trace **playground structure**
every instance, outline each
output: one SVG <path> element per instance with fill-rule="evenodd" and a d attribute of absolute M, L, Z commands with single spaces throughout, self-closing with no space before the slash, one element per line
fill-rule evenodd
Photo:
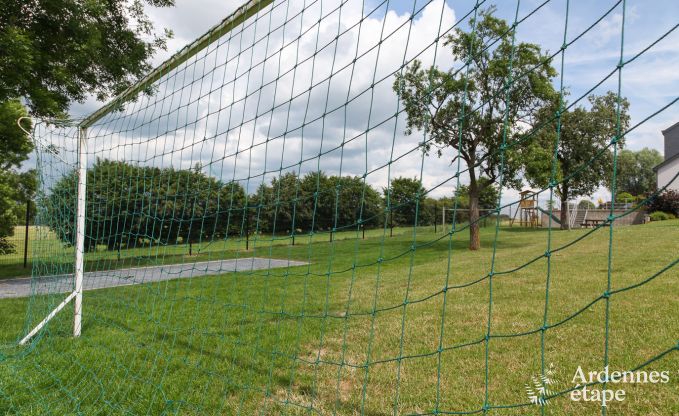
<path fill-rule="evenodd" d="M 510 222 L 510 227 L 514 225 L 517 221 L 517 215 L 518 217 L 518 225 L 522 227 L 537 227 L 541 226 L 541 216 L 539 215 L 538 194 L 531 190 L 527 189 L 520 192 L 520 199 L 516 210 Z"/>

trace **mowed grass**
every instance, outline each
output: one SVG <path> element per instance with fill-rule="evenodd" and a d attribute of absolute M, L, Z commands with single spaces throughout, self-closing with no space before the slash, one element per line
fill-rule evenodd
<path fill-rule="evenodd" d="M 262 240 L 246 252 L 239 247 L 228 254 L 205 255 L 206 259 L 225 256 L 287 258 L 311 262 L 309 266 L 187 279 L 86 292 L 84 298 L 83 336 L 71 339 L 72 307 L 62 312 L 29 349 L 14 347 L 16 339 L 46 314 L 64 295 L 0 301 L 1 352 L 5 358 L 0 364 L 0 413 L 37 415 L 156 414 L 200 415 L 207 414 L 301 414 L 382 415 L 445 412 L 482 412 L 486 395 L 490 415 L 539 415 L 544 410 L 536 406 L 504 407 L 527 403 L 525 385 L 541 370 L 542 359 L 555 367 L 558 390 L 568 389 L 578 365 L 586 371 L 602 370 L 606 353 L 611 370 L 629 370 L 668 350 L 673 350 L 644 369 L 670 372 L 670 383 L 616 385 L 626 391 L 626 400 L 608 404 L 608 415 L 679 415 L 679 265 L 669 268 L 679 257 L 679 220 L 615 228 L 610 242 L 609 229 L 556 231 L 501 228 L 496 239 L 493 226 L 482 230 L 483 250 L 468 252 L 466 231 L 449 237 L 426 230 L 403 230 L 391 238 L 375 234 L 364 240 L 357 236 L 327 242 L 327 234 L 298 239 L 295 247 Z M 600 403 L 572 402 L 566 394 L 550 400 L 544 415 L 584 415 L 601 414 Z M 554 252 L 545 257 L 549 237 Z M 609 280 L 613 294 L 605 300 Z"/>
<path fill-rule="evenodd" d="M 14 227 L 14 234 L 8 238 L 15 248 L 15 252 L 8 254 L 0 254 L 0 279 L 6 278 L 27 276 L 31 275 L 33 257 L 37 255 L 45 257 L 63 253 L 64 249 L 54 233 L 46 227 L 31 225 L 28 231 L 28 254 L 26 267 L 23 266 L 26 234 L 26 230 L 25 226 L 18 226 Z"/>
<path fill-rule="evenodd" d="M 234 258 L 256 246 L 263 247 L 288 246 L 294 243 L 307 244 L 311 242 L 330 242 L 331 235 L 327 230 L 316 234 L 311 240 L 307 234 L 300 234 L 293 237 L 287 234 L 275 235 L 259 233 L 250 235 L 248 240 L 245 236 L 230 236 L 225 239 L 188 244 L 182 243 L 165 245 L 147 244 L 133 248 L 120 250 L 107 250 L 105 246 L 97 246 L 96 250 L 86 253 L 85 258 L 85 271 L 91 271 L 152 266 Z M 53 231 L 43 226 L 29 226 L 29 258 L 27 267 L 23 267 L 24 228 L 18 226 L 12 239 L 20 252 L 0 256 L 0 280 L 35 275 L 45 276 L 73 272 L 74 248 L 61 242 Z M 337 231 L 332 234 L 332 240 L 356 240 L 356 231 Z M 384 235 L 384 229 L 368 229 L 359 233 L 360 238 L 376 238 Z M 388 235 L 411 234 L 411 229 L 397 227 L 387 231 Z M 435 226 L 417 227 L 420 232 L 431 233 L 435 231 Z M 436 230 L 443 233 L 440 225 Z"/>

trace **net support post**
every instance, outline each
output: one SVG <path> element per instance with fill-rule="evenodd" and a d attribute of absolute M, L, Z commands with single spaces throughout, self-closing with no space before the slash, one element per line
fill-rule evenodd
<path fill-rule="evenodd" d="M 82 319 L 82 295 L 84 267 L 85 227 L 86 203 L 87 156 L 87 128 L 79 127 L 78 160 L 77 208 L 76 217 L 76 240 L 75 253 L 74 276 L 74 316 L 73 337 L 79 337 L 81 333 Z"/>
<path fill-rule="evenodd" d="M 59 312 L 75 297 L 76 293 L 73 292 L 68 296 L 37 325 L 23 338 L 19 341 L 19 345 L 25 345 L 32 338 Z"/>

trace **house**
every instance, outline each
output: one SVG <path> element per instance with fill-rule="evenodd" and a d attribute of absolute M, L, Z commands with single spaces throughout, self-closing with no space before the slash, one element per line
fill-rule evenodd
<path fill-rule="evenodd" d="M 677 177 L 679 173 L 679 121 L 670 127 L 662 131 L 664 138 L 664 161 L 653 168 L 657 176 L 657 185 L 659 189 L 667 186 L 667 189 L 671 189 L 679 191 L 679 177 Z"/>

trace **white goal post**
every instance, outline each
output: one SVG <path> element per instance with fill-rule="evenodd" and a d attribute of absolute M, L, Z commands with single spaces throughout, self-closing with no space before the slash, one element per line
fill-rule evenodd
<path fill-rule="evenodd" d="M 179 51 L 139 81 L 80 122 L 78 126 L 78 168 L 76 224 L 76 238 L 74 268 L 74 280 L 73 291 L 35 327 L 19 341 L 19 345 L 24 345 L 44 328 L 50 320 L 67 305 L 70 301 L 74 301 L 73 337 L 81 336 L 82 322 L 82 299 L 84 268 L 84 249 L 85 235 L 87 158 L 87 129 L 107 114 L 134 97 L 168 73 L 204 49 L 217 39 L 229 32 L 262 9 L 271 4 L 274 0 L 251 0 L 240 7 L 220 23 L 212 28 L 196 40 Z M 22 129 L 20 122 L 23 118 L 16 121 Z"/>

